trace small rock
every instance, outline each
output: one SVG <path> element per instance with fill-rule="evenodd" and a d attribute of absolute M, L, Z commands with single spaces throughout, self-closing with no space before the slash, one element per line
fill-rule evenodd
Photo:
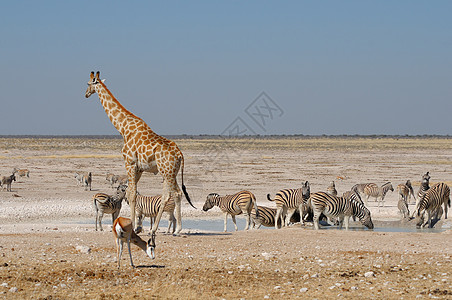
<path fill-rule="evenodd" d="M 91 248 L 87 246 L 83 246 L 79 245 L 77 247 L 76 245 L 76 250 L 82 253 L 89 254 L 91 252 Z"/>
<path fill-rule="evenodd" d="M 304 287 L 305 288 L 301 288 L 300 291 L 302 293 L 309 291 L 308 290 L 308 288 Z"/>
<path fill-rule="evenodd" d="M 370 272 L 367 272 L 363 275 L 367 278 L 372 277 L 376 276 L 375 275 L 373 271 L 368 271 Z"/>
<path fill-rule="evenodd" d="M 264 258 L 264 259 L 268 260 L 276 257 L 274 256 L 276 255 L 274 255 L 270 253 L 265 252 L 261 254 Z"/>
<path fill-rule="evenodd" d="M 281 289 L 281 286 L 275 286 L 274 289 Z"/>
<path fill-rule="evenodd" d="M 8 283 L 5 282 L 0 285 L 2 287 L 8 287 Z"/>
<path fill-rule="evenodd" d="M 352 285 L 351 290 L 358 290 L 358 287 L 354 286 L 353 287 Z"/>
<path fill-rule="evenodd" d="M 14 293 L 18 291 L 18 288 L 16 287 L 11 287 L 13 288 L 9 289 L 9 292 Z"/>

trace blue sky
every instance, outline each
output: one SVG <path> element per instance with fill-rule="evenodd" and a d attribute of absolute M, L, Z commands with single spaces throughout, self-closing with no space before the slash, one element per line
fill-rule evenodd
<path fill-rule="evenodd" d="M 452 32 L 452 1 L 145 1 L 5 1 L 0 4 L 0 97 L 1 101 L 0 118 L 1 134 L 117 134 L 95 95 L 86 100 L 84 94 L 90 71 L 100 71 L 108 87 L 123 105 L 146 121 L 159 134 L 220 134 L 238 117 L 259 134 L 452 134 Z M 254 124 L 245 110 L 264 91 L 284 112 L 267 123 L 264 129 Z"/>

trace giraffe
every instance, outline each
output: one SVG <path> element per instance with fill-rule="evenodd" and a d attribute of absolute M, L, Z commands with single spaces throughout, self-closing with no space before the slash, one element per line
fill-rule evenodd
<path fill-rule="evenodd" d="M 110 120 L 114 126 L 122 136 L 124 140 L 122 152 L 128 177 L 128 185 L 126 196 L 129 201 L 131 212 L 131 218 L 135 227 L 137 223 L 135 217 L 135 210 L 137 190 L 137 184 L 141 177 L 143 172 L 149 172 L 155 174 L 160 173 L 163 178 L 163 183 L 162 204 L 152 228 L 152 233 L 155 234 L 166 203 L 171 199 L 175 200 L 176 220 L 177 222 L 175 234 L 178 235 L 182 229 L 181 218 L 181 203 L 182 193 L 176 179 L 180 167 L 181 171 L 182 190 L 189 204 L 194 207 L 186 190 L 183 180 L 184 158 L 182 153 L 175 142 L 169 140 L 153 132 L 149 126 L 140 118 L 136 116 L 123 107 L 108 89 L 104 83 L 104 80 L 100 80 L 100 72 L 91 72 L 85 96 L 87 98 L 96 92 Z"/>

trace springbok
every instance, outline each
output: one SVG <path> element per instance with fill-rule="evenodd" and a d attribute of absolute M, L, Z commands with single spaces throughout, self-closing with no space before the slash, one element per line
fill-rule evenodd
<path fill-rule="evenodd" d="M 130 246 L 130 242 L 131 242 L 141 248 L 151 259 L 155 259 L 155 246 L 156 248 L 155 239 L 155 233 L 152 234 L 150 239 L 146 242 L 134 232 L 131 219 L 122 217 L 119 217 L 114 221 L 113 226 L 113 233 L 115 237 L 117 248 L 117 254 L 118 270 L 120 267 L 120 260 L 122 255 L 124 242 L 128 243 L 127 244 L 130 258 L 131 266 L 134 268 Z"/>

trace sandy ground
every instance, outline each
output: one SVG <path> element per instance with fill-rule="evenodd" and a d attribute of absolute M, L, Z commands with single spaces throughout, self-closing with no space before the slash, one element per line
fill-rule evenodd
<path fill-rule="evenodd" d="M 110 230 L 110 215 L 104 216 L 105 232 L 95 232 L 91 196 L 97 192 L 114 193 L 105 180 L 106 173 L 124 174 L 124 168 L 120 152 L 122 140 L 116 139 L 20 139 L 2 138 L 0 142 L 0 175 L 9 175 L 14 167 L 30 169 L 30 178 L 20 178 L 12 185 L 12 192 L 0 191 L 0 296 L 6 299 L 21 298 L 47 299 L 86 298 L 92 299 L 141 297 L 165 299 L 218 298 L 273 299 L 281 297 L 294 298 L 397 298 L 452 298 L 451 271 L 452 230 L 450 220 L 442 220 L 436 226 L 438 232 L 389 232 L 394 228 L 415 228 L 414 222 L 401 222 L 397 209 L 397 192 L 387 195 L 384 209 L 371 200 L 369 206 L 377 228 L 388 228 L 388 232 L 363 230 L 351 231 L 333 229 L 314 231 L 309 227 L 301 228 L 299 224 L 279 230 L 255 230 L 224 233 L 217 231 L 184 228 L 179 238 L 158 232 L 156 258 L 153 262 L 137 247 L 132 248 L 137 269 L 131 269 L 126 252 L 123 256 L 121 271 L 117 269 L 113 236 Z M 267 193 L 275 194 L 281 188 L 297 188 L 305 179 L 311 183 L 311 192 L 324 191 L 333 179 L 340 194 L 356 183 L 373 182 L 380 184 L 390 180 L 395 187 L 410 178 L 416 191 L 422 174 L 429 170 L 432 183 L 441 181 L 452 185 L 452 139 L 378 139 L 286 138 L 262 140 L 187 139 L 176 140 L 185 155 L 185 184 L 198 210 L 194 210 L 183 199 L 183 220 L 205 220 L 222 218 L 218 208 L 204 213 L 200 209 L 208 193 L 230 194 L 242 190 L 250 190 L 255 194 L 259 205 L 273 206 L 266 198 Z M 148 195 L 160 194 L 161 176 L 145 174 L 139 183 L 139 192 Z M 75 171 L 91 171 L 94 175 L 92 192 L 76 185 Z M 124 204 L 121 216 L 130 216 L 129 207 Z M 351 227 L 360 228 L 360 223 L 353 223 Z"/>

